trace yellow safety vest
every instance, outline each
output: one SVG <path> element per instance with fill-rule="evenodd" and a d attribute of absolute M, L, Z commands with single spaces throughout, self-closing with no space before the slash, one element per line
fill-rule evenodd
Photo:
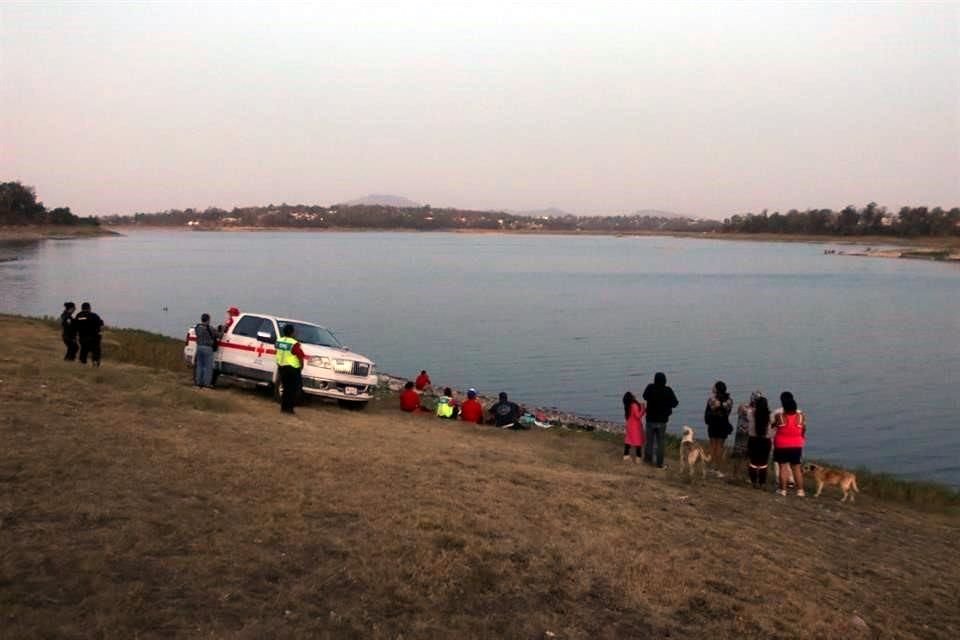
<path fill-rule="evenodd" d="M 436 407 L 436 416 L 443 418 L 451 418 L 453 415 L 454 408 L 449 398 L 446 397 L 442 397 Z"/>
<path fill-rule="evenodd" d="M 293 346 L 299 343 L 294 338 L 286 337 L 281 337 L 276 340 L 276 361 L 278 366 L 291 366 L 295 368 L 301 368 L 300 358 L 292 353 Z"/>

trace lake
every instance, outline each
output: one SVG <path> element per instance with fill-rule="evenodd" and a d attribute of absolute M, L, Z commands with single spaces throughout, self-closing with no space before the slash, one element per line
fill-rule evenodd
<path fill-rule="evenodd" d="M 331 233 L 132 231 L 127 236 L 3 245 L 0 253 L 18 260 L 0 263 L 0 312 L 58 316 L 64 300 L 90 300 L 108 325 L 135 327 L 179 337 L 207 311 L 218 323 L 229 306 L 312 320 L 332 328 L 345 343 L 374 359 L 381 371 L 410 376 L 426 368 L 436 384 L 494 392 L 506 389 L 515 400 L 619 421 L 623 391 L 641 392 L 657 370 L 664 370 L 681 403 L 671 422 L 671 433 L 687 422 L 704 438 L 703 408 L 713 381 L 724 379 L 738 404 L 760 387 L 777 407 L 780 390 L 793 390 L 810 423 L 807 454 L 848 466 L 862 465 L 908 477 L 934 480 L 960 487 L 960 268 L 950 264 L 823 255 L 826 245 L 638 237 L 478 235 L 445 233 Z"/>

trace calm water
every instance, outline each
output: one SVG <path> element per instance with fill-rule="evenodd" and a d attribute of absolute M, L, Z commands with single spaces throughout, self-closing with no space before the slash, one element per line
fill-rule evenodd
<path fill-rule="evenodd" d="M 56 241 L 0 249 L 20 260 L 0 264 L 0 312 L 57 315 L 64 300 L 90 300 L 109 325 L 144 328 L 180 338 L 205 310 L 218 320 L 229 305 L 314 320 L 333 328 L 346 343 L 376 360 L 381 370 L 411 376 L 426 367 L 436 383 L 490 391 L 508 390 L 518 400 L 619 420 L 619 399 L 626 388 L 640 392 L 656 370 L 664 370 L 681 401 L 670 430 L 686 422 L 696 426 L 703 437 L 703 405 L 714 379 L 725 379 L 738 403 L 759 386 L 774 400 L 782 389 L 792 389 L 809 418 L 808 455 L 960 485 L 960 378 L 960 269 L 955 265 L 822 255 L 824 246 L 657 238 L 569 237 L 378 233 L 199 233 L 179 232 L 133 232 L 128 237 Z"/>

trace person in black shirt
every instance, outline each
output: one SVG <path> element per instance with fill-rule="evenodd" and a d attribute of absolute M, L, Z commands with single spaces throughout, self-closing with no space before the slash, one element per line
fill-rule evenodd
<path fill-rule="evenodd" d="M 61 313 L 60 320 L 62 331 L 62 339 L 66 347 L 66 353 L 63 360 L 70 361 L 74 361 L 77 356 L 78 349 L 76 329 L 74 325 L 74 314 L 76 307 L 73 302 L 64 302 L 64 311 Z"/>
<path fill-rule="evenodd" d="M 500 392 L 498 402 L 490 407 L 489 411 L 496 427 L 504 429 L 513 428 L 520 428 L 518 421 L 522 413 L 521 407 L 515 403 L 508 400 L 508 395 L 504 392 Z"/>
<path fill-rule="evenodd" d="M 92 311 L 90 302 L 83 302 L 81 306 L 81 312 L 77 314 L 73 321 L 80 344 L 79 358 L 80 364 L 86 364 L 89 354 L 94 367 L 99 367 L 101 358 L 101 331 L 104 324 L 100 316 Z"/>
<path fill-rule="evenodd" d="M 651 465 L 654 461 L 653 449 L 656 445 L 656 467 L 664 468 L 663 458 L 665 442 L 664 441 L 668 420 L 674 408 L 678 407 L 678 400 L 672 389 L 666 385 L 666 377 L 664 373 L 656 372 L 653 383 L 648 385 L 643 393 L 643 398 L 647 403 L 646 426 L 646 438 L 644 454 L 644 461 Z"/>

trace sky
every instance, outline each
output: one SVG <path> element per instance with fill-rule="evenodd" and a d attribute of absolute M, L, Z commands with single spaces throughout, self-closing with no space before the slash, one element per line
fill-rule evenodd
<path fill-rule="evenodd" d="M 374 193 L 399 195 L 437 207 L 526 210 L 555 206 L 578 214 L 610 214 L 652 208 L 715 219 L 750 211 L 866 204 L 960 206 L 960 2 L 764 3 L 475 3 L 71 3 L 10 1 L 0 4 L 0 178 L 32 185 L 47 206 L 69 206 L 75 213 L 107 215 L 190 207 L 336 203 Z"/>

